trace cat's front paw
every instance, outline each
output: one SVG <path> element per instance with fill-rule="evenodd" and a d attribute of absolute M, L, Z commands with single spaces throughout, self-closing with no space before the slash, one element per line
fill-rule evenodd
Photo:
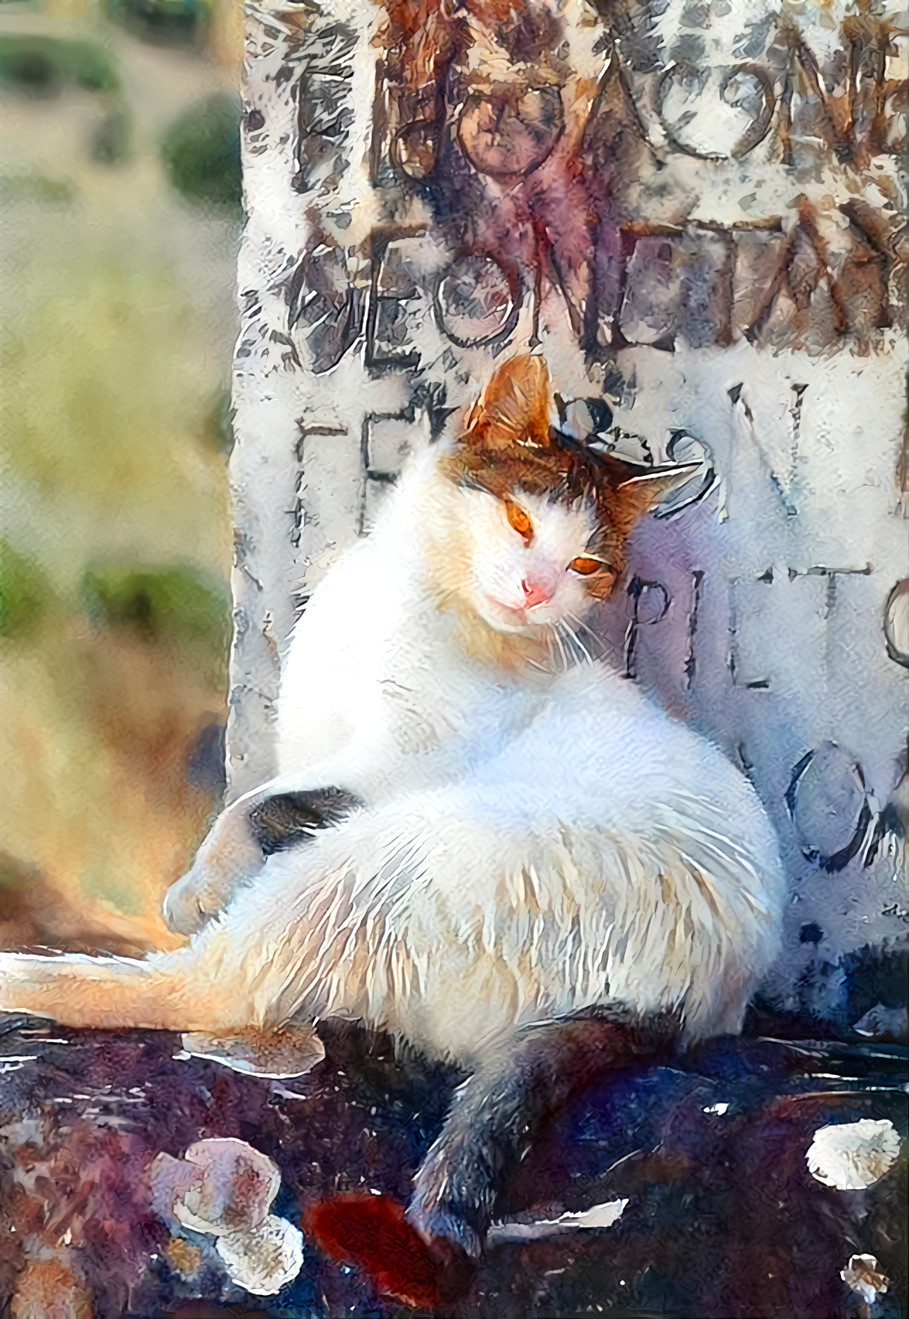
<path fill-rule="evenodd" d="M 239 887 L 256 875 L 263 864 L 263 854 L 250 828 L 249 809 L 245 802 L 239 802 L 223 812 L 200 847 L 190 870 L 167 890 L 161 907 L 168 927 L 178 933 L 192 935 L 214 916 L 224 910 Z"/>
<path fill-rule="evenodd" d="M 197 932 L 211 917 L 213 913 L 204 909 L 199 901 L 198 887 L 192 870 L 168 888 L 162 903 L 162 913 L 167 926 L 176 933 L 190 936 Z"/>

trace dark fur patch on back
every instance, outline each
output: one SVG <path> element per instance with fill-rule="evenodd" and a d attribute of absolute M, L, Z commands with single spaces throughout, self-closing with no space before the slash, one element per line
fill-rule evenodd
<path fill-rule="evenodd" d="M 282 794 L 268 798 L 250 810 L 249 820 L 255 838 L 265 856 L 287 849 L 310 839 L 317 830 L 331 827 L 339 823 L 354 809 L 362 804 L 351 794 L 342 789 L 328 788 L 317 792 L 302 792 Z"/>

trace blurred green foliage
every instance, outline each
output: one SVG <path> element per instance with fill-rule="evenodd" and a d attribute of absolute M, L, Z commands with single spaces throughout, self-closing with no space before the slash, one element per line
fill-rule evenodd
<path fill-rule="evenodd" d="M 186 781 L 202 732 L 223 722 L 231 612 L 226 580 L 230 554 L 229 495 L 222 449 L 229 444 L 229 404 L 221 394 L 233 337 L 239 109 L 223 117 L 220 151 L 234 182 L 225 190 L 230 202 L 207 211 L 182 205 L 167 177 L 160 148 L 162 127 L 211 87 L 215 67 L 197 65 L 189 51 L 154 50 L 106 29 L 118 57 L 108 54 L 103 20 L 93 7 L 80 31 L 75 13 L 64 17 L 73 39 L 46 37 L 38 15 L 32 36 L 0 36 L 0 94 L 10 112 L 0 191 L 6 252 L 0 336 L 4 425 L 0 429 L 3 506 L 0 551 L 0 762 L 8 767 L 0 816 L 0 877 L 14 892 L 31 893 L 29 875 L 40 875 L 71 900 L 68 921 L 87 919 L 94 899 L 136 917 L 142 939 L 168 940 L 159 916 L 161 887 L 186 867 L 192 844 L 204 831 L 218 779 Z M 43 936 L 43 893 L 21 936 L 54 942 L 53 913 Z M 37 828 L 34 802 L 46 803 Z M 106 168 L 129 158 L 128 171 Z"/>
<path fill-rule="evenodd" d="M 240 143 L 240 100 L 235 94 L 220 91 L 194 105 L 175 120 L 162 139 L 161 152 L 170 181 L 184 197 L 192 202 L 239 213 L 242 203 L 242 185 Z"/>
<path fill-rule="evenodd" d="M 0 38 L 0 83 L 26 94 L 45 97 L 56 95 L 69 83 L 89 91 L 112 96 L 120 91 L 120 78 L 114 59 L 102 44 L 93 40 L 24 35 L 5 35 Z"/>
<path fill-rule="evenodd" d="M 201 43 L 206 36 L 210 21 L 210 8 L 206 0 L 105 0 L 104 9 L 108 17 L 126 27 L 134 34 L 149 41 L 164 42 L 188 42 Z"/>
<path fill-rule="evenodd" d="M 225 584 L 216 582 L 192 565 L 156 566 L 116 562 L 90 565 L 83 576 L 82 598 L 89 614 L 96 623 L 117 627 L 132 627 L 148 638 L 168 637 L 178 645 L 190 647 L 202 646 L 213 654 L 222 653 L 229 640 L 230 600 Z"/>
<path fill-rule="evenodd" d="M 131 117 L 121 98 L 121 79 L 117 64 L 105 46 L 98 41 L 27 35 L 0 36 L 0 85 L 30 97 L 51 98 L 68 89 L 77 88 L 104 96 L 110 107 L 92 136 L 89 147 L 92 158 L 106 165 L 117 165 L 128 159 L 131 151 Z M 36 200 L 70 201 L 75 191 L 70 181 L 63 182 L 34 176 L 14 181 L 19 185 L 17 196 L 29 196 Z M 3 179 L 4 191 L 8 191 L 9 180 Z"/>
<path fill-rule="evenodd" d="M 46 576 L 34 562 L 14 550 L 5 539 L 0 539 L 0 636 L 12 637 L 23 632 L 39 619 L 46 608 L 54 599 L 54 592 Z"/>
<path fill-rule="evenodd" d="M 204 422 L 203 433 L 216 451 L 226 457 L 231 453 L 235 441 L 234 426 L 235 410 L 233 406 L 231 390 L 229 386 L 219 391 Z"/>
<path fill-rule="evenodd" d="M 78 191 L 70 179 L 56 179 L 31 171 L 17 176 L 0 176 L 0 201 L 25 201 L 54 204 L 68 204 L 75 200 Z"/>
<path fill-rule="evenodd" d="M 26 511 L 29 539 L 63 585 L 79 561 L 74 548 L 139 559 L 137 542 L 170 545 L 167 560 L 211 559 L 213 528 L 227 510 L 220 465 L 200 456 L 200 444 L 193 442 L 210 402 L 213 369 L 206 362 L 210 340 L 198 310 L 168 264 L 152 252 L 143 229 L 120 233 L 116 219 L 76 213 L 65 229 L 65 244 L 53 216 L 42 224 L 33 217 L 30 232 L 38 235 L 29 270 L 20 263 L 16 307 L 0 337 L 4 368 L 4 427 L 0 442 L 7 491 L 22 483 L 15 500 Z"/>
<path fill-rule="evenodd" d="M 151 253 L 76 215 L 68 231 L 72 241 L 54 251 L 40 245 L 41 279 L 36 270 L 21 291 L 16 314 L 0 335 L 0 351 L 5 363 L 5 429 L 0 444 L 7 504 L 4 532 L 11 547 L 4 576 L 9 628 L 23 629 L 36 614 L 44 577 L 50 582 L 48 620 L 87 610 L 96 621 L 113 623 L 150 642 L 169 641 L 191 659 L 216 691 L 225 687 L 231 604 L 221 569 L 228 544 L 226 481 L 220 457 L 207 435 L 213 395 L 206 325 L 167 265 L 151 258 Z M 54 232 L 48 218 L 46 239 Z"/>

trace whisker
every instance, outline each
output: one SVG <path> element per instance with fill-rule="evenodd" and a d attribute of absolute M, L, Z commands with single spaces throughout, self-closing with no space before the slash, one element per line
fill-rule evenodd
<path fill-rule="evenodd" d="M 559 628 L 568 649 L 576 664 L 580 660 L 582 649 L 579 640 L 565 618 L 559 619 Z"/>
<path fill-rule="evenodd" d="M 605 652 L 604 643 L 597 633 L 577 615 L 569 611 L 566 616 L 574 623 L 576 628 L 585 632 L 593 643 L 590 650 L 586 652 L 591 663 L 602 658 Z"/>
<path fill-rule="evenodd" d="M 564 662 L 563 668 L 563 672 L 567 672 L 568 668 L 571 667 L 572 654 L 570 641 L 566 634 L 563 620 L 559 620 L 553 624 L 558 639 Z"/>
<path fill-rule="evenodd" d="M 547 633 L 550 643 L 550 650 L 553 666 L 553 671 L 558 673 L 562 659 L 560 642 L 554 625 L 550 624 L 547 628 Z"/>
<path fill-rule="evenodd" d="M 561 634 L 567 653 L 570 657 L 570 668 L 582 662 L 582 656 L 586 654 L 584 649 L 566 621 L 562 619 L 559 624 Z"/>
<path fill-rule="evenodd" d="M 549 625 L 554 639 L 558 648 L 559 656 L 561 660 L 561 671 L 566 673 L 570 666 L 561 633 L 557 622 Z"/>
<path fill-rule="evenodd" d="M 571 611 L 566 611 L 566 616 L 572 620 L 580 630 L 585 632 L 598 644 L 602 644 L 601 639 L 594 629 L 578 615 Z"/>
<path fill-rule="evenodd" d="M 566 620 L 565 625 L 572 639 L 573 644 L 575 645 L 580 653 L 582 662 L 589 664 L 593 662 L 592 656 L 583 643 L 580 637 L 569 625 Z"/>
<path fill-rule="evenodd" d="M 575 641 L 581 652 L 585 663 L 589 665 L 594 662 L 594 657 L 592 652 L 587 646 L 577 632 L 574 632 Z"/>

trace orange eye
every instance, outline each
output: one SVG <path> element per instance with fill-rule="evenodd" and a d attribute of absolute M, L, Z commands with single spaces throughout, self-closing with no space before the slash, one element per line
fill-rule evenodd
<path fill-rule="evenodd" d="M 528 543 L 532 538 L 534 529 L 532 520 L 527 513 L 511 500 L 506 497 L 504 504 L 506 516 L 511 527 Z"/>
<path fill-rule="evenodd" d="M 588 576 L 602 569 L 606 566 L 602 561 L 594 558 L 581 556 L 572 560 L 569 565 L 570 569 L 583 576 Z"/>

